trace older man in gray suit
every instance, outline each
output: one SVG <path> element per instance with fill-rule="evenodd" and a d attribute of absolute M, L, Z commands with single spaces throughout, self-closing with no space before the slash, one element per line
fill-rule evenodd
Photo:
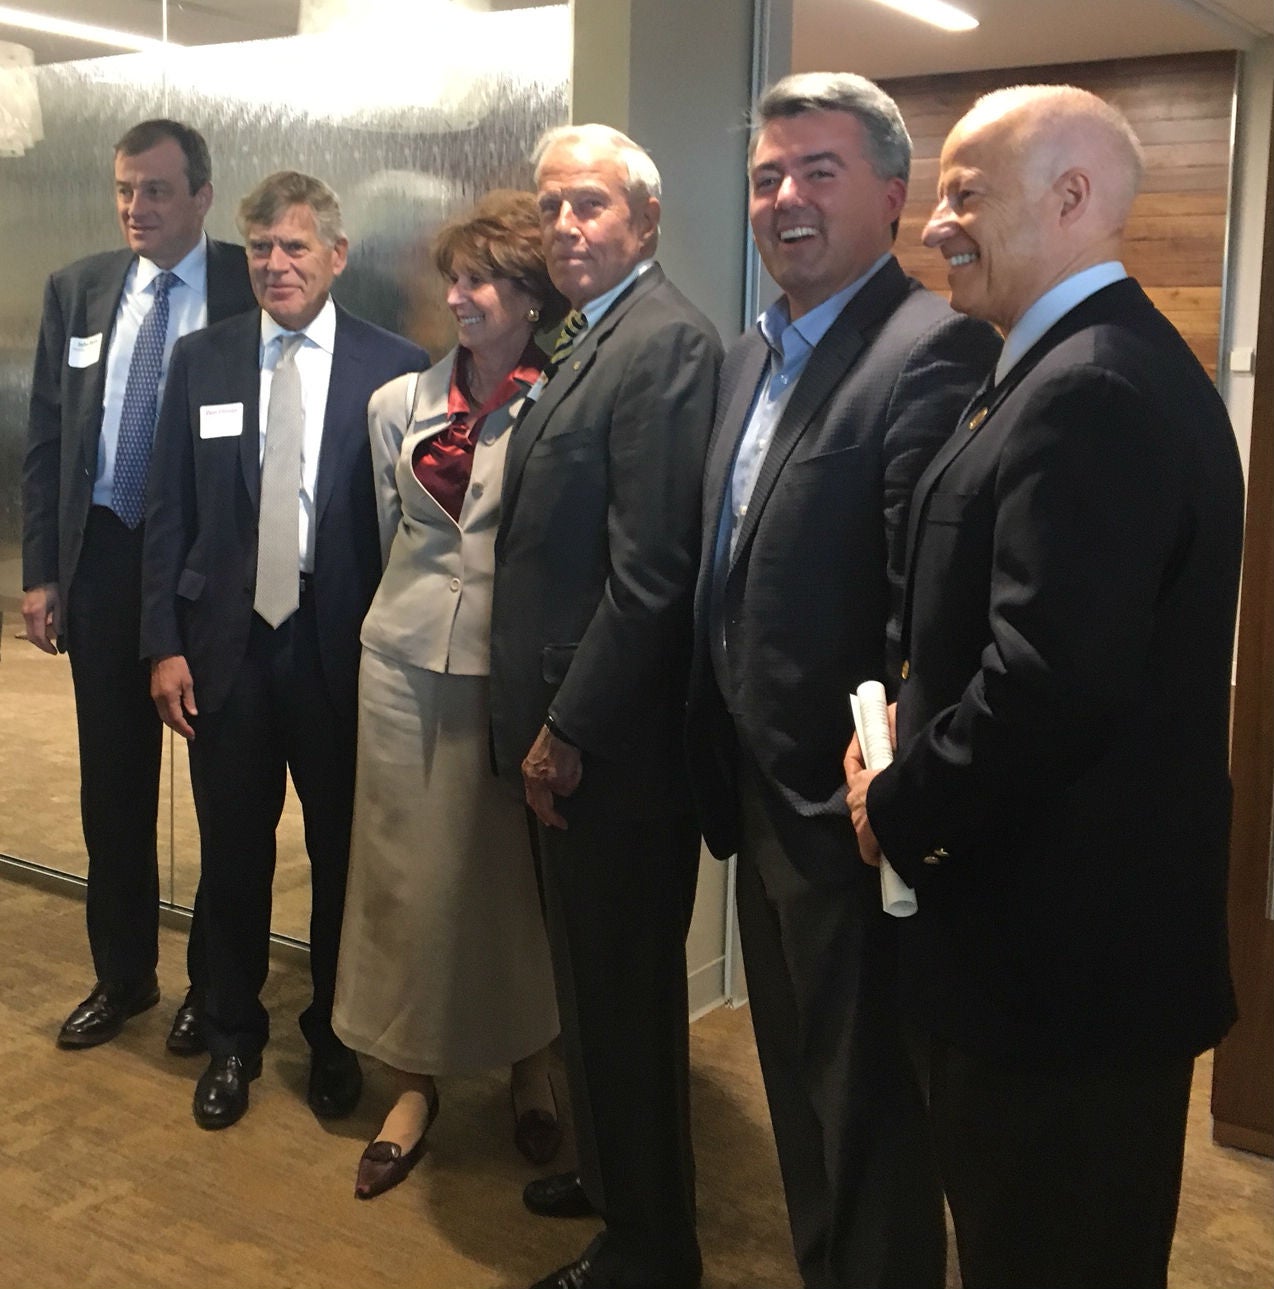
<path fill-rule="evenodd" d="M 620 132 L 596 125 L 565 128 L 547 135 L 538 152 L 537 182 L 549 275 L 573 306 L 554 356 L 555 372 L 513 432 L 506 462 L 504 509 L 496 550 L 491 670 L 494 747 L 501 772 L 524 783 L 539 852 L 582 1176 L 529 1185 L 526 1202 L 539 1212 L 592 1207 L 605 1216 L 606 1230 L 579 1259 L 538 1283 L 544 1289 L 623 1285 L 692 1289 L 700 1277 L 689 1122 L 687 989 L 684 941 L 693 901 L 699 841 L 686 783 L 681 731 L 698 529 L 698 483 L 711 422 L 720 345 L 712 325 L 674 288 L 654 259 L 660 209 L 658 171 L 646 153 Z"/>

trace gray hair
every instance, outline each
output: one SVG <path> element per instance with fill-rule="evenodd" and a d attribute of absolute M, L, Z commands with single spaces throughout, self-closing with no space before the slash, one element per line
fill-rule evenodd
<path fill-rule="evenodd" d="M 816 111 L 839 111 L 855 116 L 863 127 L 866 156 L 877 178 L 909 180 L 912 145 L 904 121 L 894 100 L 872 81 L 852 73 L 811 72 L 790 75 L 781 79 L 765 91 L 754 107 L 748 155 L 750 163 L 760 134 L 767 124 L 777 119 L 793 117 Z"/>
<path fill-rule="evenodd" d="M 245 240 L 250 226 L 272 226 L 290 207 L 304 205 L 311 209 L 319 239 L 330 248 L 345 236 L 339 200 L 335 192 L 322 180 L 296 171 L 278 171 L 266 177 L 239 202 L 235 223 Z"/>
<path fill-rule="evenodd" d="M 551 128 L 541 135 L 530 157 L 535 168 L 535 180 L 538 186 L 543 159 L 556 146 L 580 143 L 614 151 L 618 163 L 625 174 L 625 190 L 630 202 L 661 198 L 661 180 L 659 172 L 648 152 L 623 132 L 604 124 L 588 123 Z"/>

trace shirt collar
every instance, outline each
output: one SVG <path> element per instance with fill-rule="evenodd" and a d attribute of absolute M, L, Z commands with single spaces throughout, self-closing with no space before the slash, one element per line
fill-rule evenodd
<path fill-rule="evenodd" d="M 1125 268 L 1120 261 L 1106 261 L 1077 272 L 1051 288 L 1032 304 L 1007 334 L 995 372 L 995 383 L 1000 383 L 1017 363 L 1056 322 L 1096 292 L 1128 276 Z"/>
<path fill-rule="evenodd" d="M 336 315 L 334 303 L 329 296 L 316 317 L 299 333 L 289 331 L 281 326 L 266 312 L 262 310 L 261 335 L 262 351 L 275 339 L 282 336 L 301 334 L 310 342 L 322 349 L 330 355 L 333 351 L 336 325 Z"/>
<path fill-rule="evenodd" d="M 590 328 L 595 327 L 608 310 L 631 285 L 654 264 L 653 259 L 646 259 L 639 262 L 623 280 L 608 291 L 581 306 L 581 311 L 584 315 Z"/>
<path fill-rule="evenodd" d="M 205 234 L 200 236 L 194 247 L 170 270 L 183 284 L 194 287 L 206 280 L 207 250 L 207 238 Z M 150 259 L 138 256 L 135 286 L 139 292 L 149 288 L 151 284 L 164 271 Z"/>
<path fill-rule="evenodd" d="M 462 378 L 462 351 L 458 348 L 452 365 L 449 385 L 447 414 L 449 419 L 467 418 L 472 414 L 475 420 L 482 419 L 496 408 L 508 402 L 519 393 L 519 386 L 524 390 L 534 384 L 540 376 L 546 357 L 531 339 L 516 364 L 482 406 L 474 409 Z"/>
<path fill-rule="evenodd" d="M 791 356 L 785 353 L 785 343 L 792 338 L 788 334 L 791 329 L 809 350 L 814 349 L 847 305 L 892 256 L 891 251 L 883 254 L 864 274 L 808 312 L 794 322 L 790 320 L 789 307 L 786 296 L 781 297 L 761 314 L 757 324 L 762 336 L 772 351 L 782 359 Z"/>

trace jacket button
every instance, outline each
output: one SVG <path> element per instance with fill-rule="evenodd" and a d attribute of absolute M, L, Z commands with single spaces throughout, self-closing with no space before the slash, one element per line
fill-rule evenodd
<path fill-rule="evenodd" d="M 904 660 L 901 667 L 900 678 L 904 681 L 908 680 L 910 667 L 909 660 Z"/>
<path fill-rule="evenodd" d="M 449 587 L 452 592 L 458 592 L 461 588 L 461 582 L 459 578 L 452 578 L 449 583 Z"/>

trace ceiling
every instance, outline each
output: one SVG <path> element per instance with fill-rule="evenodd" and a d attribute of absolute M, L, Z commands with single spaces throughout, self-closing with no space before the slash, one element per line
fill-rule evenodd
<path fill-rule="evenodd" d="M 955 0 L 982 23 L 973 33 L 947 34 L 867 0 L 793 0 L 793 65 L 795 70 L 849 69 L 878 78 L 907 75 L 1243 47 L 1264 36 L 1274 35 L 1274 4 L 1269 0 Z M 293 34 L 335 12 L 388 12 L 403 0 L 167 0 L 169 39 L 184 45 L 224 43 Z M 14 6 L 157 37 L 162 34 L 165 0 L 8 0 Z M 72 61 L 117 52 L 79 40 L 38 34 L 0 23 L 0 39 L 32 48 L 37 64 Z M 511 9 L 555 0 L 453 0 L 472 10 Z"/>
<path fill-rule="evenodd" d="M 950 34 L 867 0 L 794 0 L 793 71 L 851 70 L 877 79 L 935 73 L 1074 62 L 1243 47 L 1274 34 L 1274 4 L 1269 0 L 951 0 L 980 21 L 977 30 Z"/>

